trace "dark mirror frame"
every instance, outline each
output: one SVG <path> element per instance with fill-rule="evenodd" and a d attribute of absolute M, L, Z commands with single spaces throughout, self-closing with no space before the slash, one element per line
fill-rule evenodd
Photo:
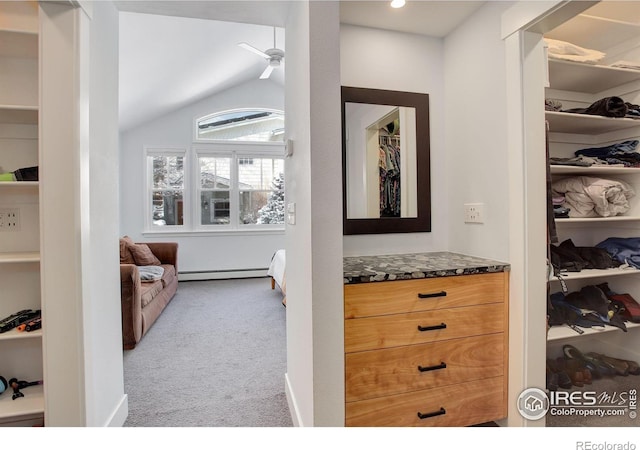
<path fill-rule="evenodd" d="M 341 86 L 342 104 L 342 159 L 343 201 L 343 235 L 398 233 L 431 232 L 430 160 L 429 107 L 429 94 Z M 346 181 L 347 171 L 346 163 L 345 108 L 346 103 L 361 103 L 368 104 L 413 107 L 416 111 L 416 133 L 417 193 L 417 217 L 413 218 L 365 218 L 351 219 L 347 218 L 347 185 Z"/>

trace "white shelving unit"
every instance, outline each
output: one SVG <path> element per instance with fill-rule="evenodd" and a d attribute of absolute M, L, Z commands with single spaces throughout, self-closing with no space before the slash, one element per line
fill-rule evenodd
<path fill-rule="evenodd" d="M 0 1 L 0 99 L 0 172 L 12 172 L 21 168 L 39 165 L 38 123 L 39 119 L 39 69 L 38 2 Z M 0 182 L 0 210 L 6 208 L 19 210 L 20 224 L 14 231 L 0 229 L 0 282 L 4 294 L 0 298 L 0 317 L 5 317 L 24 309 L 41 309 L 40 268 L 39 182 Z M 28 332 L 13 330 L 0 334 L 0 374 L 6 379 L 14 378 L 27 381 L 43 380 L 43 330 Z M 13 400 L 10 388 L 0 395 L 0 426 L 24 426 L 44 424 L 45 399 L 44 387 L 40 385 L 23 389 L 24 396 Z"/>
<path fill-rule="evenodd" d="M 607 237 L 640 237 L 640 168 L 597 166 L 585 167 L 551 165 L 552 179 L 579 176 L 598 177 L 623 180 L 635 190 L 635 197 L 630 198 L 631 208 L 627 214 L 613 217 L 575 218 L 555 219 L 559 242 L 570 239 L 578 246 L 594 246 Z M 581 99 L 585 107 L 605 96 L 618 95 L 628 102 L 637 104 L 640 97 L 640 71 L 610 67 L 605 62 L 601 65 L 585 64 L 549 59 L 549 86 L 546 91 L 553 98 Z M 631 118 L 612 118 L 590 115 L 545 111 L 550 131 L 550 157 L 573 157 L 575 151 L 584 148 L 600 147 L 631 139 L 640 139 L 640 120 Z M 606 52 L 614 46 L 617 55 L 621 54 L 621 49 L 638 47 L 637 41 L 640 34 L 640 26 L 615 17 L 603 2 L 547 33 L 545 37 L 566 41 L 587 48 Z M 611 326 L 587 328 L 580 334 L 568 326 L 553 326 L 547 334 L 547 357 L 560 357 L 562 345 L 568 342 L 587 351 L 598 350 L 607 352 L 612 356 L 634 359 L 640 359 L 640 324 L 626 322 L 627 332 Z M 576 291 L 585 286 L 606 282 L 614 292 L 628 293 L 640 301 L 640 270 L 630 267 L 601 270 L 590 269 L 562 274 L 570 291 Z M 562 290 L 558 278 L 551 277 L 549 281 L 552 293 Z M 624 14 L 640 19 L 640 11 L 635 4 L 636 17 L 629 10 Z"/>

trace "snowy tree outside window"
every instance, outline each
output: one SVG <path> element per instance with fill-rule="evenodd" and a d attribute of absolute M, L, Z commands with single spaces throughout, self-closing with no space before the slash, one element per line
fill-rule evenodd
<path fill-rule="evenodd" d="M 275 177 L 272 182 L 272 191 L 268 199 L 267 204 L 258 211 L 258 219 L 257 223 L 262 224 L 284 224 L 285 201 L 284 196 L 284 173 L 280 172 Z"/>

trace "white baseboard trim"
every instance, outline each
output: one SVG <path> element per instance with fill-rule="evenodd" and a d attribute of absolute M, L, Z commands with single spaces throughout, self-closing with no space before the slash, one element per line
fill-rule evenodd
<path fill-rule="evenodd" d="M 264 268 L 265 269 L 251 269 L 231 270 L 209 271 L 201 271 L 179 272 L 178 277 L 179 281 L 209 280 L 220 279 L 250 278 L 261 277 L 266 277 L 268 269 Z"/>
<path fill-rule="evenodd" d="M 105 426 L 108 427 L 122 427 L 124 424 L 128 415 L 128 395 L 124 394 L 120 400 L 120 402 L 112 413 L 110 418 L 106 421 Z"/>
<path fill-rule="evenodd" d="M 291 416 L 294 427 L 303 427 L 302 419 L 299 414 L 299 411 L 295 397 L 291 388 L 290 381 L 288 377 L 288 373 L 285 373 L 285 392 Z"/>

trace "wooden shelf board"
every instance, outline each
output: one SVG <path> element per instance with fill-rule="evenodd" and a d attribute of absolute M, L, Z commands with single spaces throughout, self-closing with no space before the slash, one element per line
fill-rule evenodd
<path fill-rule="evenodd" d="M 5 181 L 7 182 L 0 181 L 0 188 L 22 187 L 38 187 L 40 182 L 36 181 Z"/>
<path fill-rule="evenodd" d="M 19 124 L 38 124 L 38 107 L 31 105 L 10 105 L 2 104 L 0 107 L 0 123 Z"/>
<path fill-rule="evenodd" d="M 0 264 L 5 263 L 16 263 L 39 262 L 40 260 L 40 256 L 39 252 L 8 252 L 6 253 L 0 253 Z"/>
<path fill-rule="evenodd" d="M 562 277 L 565 281 L 594 278 L 617 276 L 625 276 L 629 275 L 632 276 L 640 274 L 640 270 L 630 267 L 622 269 L 621 268 L 601 269 L 585 269 L 579 272 L 569 272 L 561 274 Z M 554 276 L 552 276 L 549 281 L 554 282 L 560 281 Z"/>
<path fill-rule="evenodd" d="M 551 165 L 550 168 L 553 175 L 581 175 L 590 176 L 603 174 L 618 175 L 636 175 L 640 174 L 640 168 L 615 166 L 601 165 L 597 165 L 586 167 L 575 166 Z"/>
<path fill-rule="evenodd" d="M 547 341 L 553 341 L 591 336 L 612 332 L 618 332 L 622 333 L 625 332 L 616 327 L 610 326 L 587 328 L 581 328 L 584 332 L 583 334 L 579 334 L 567 325 L 561 326 L 552 326 L 549 330 L 547 338 Z M 626 322 L 625 324 L 628 330 L 640 327 L 639 323 Z"/>
<path fill-rule="evenodd" d="M 577 134 L 596 135 L 608 132 L 622 130 L 635 127 L 640 127 L 640 119 L 620 118 L 615 118 L 593 115 L 550 111 L 546 111 L 545 116 L 549 123 L 551 132 L 560 133 L 570 133 Z"/>
<path fill-rule="evenodd" d="M 42 329 L 37 330 L 30 332 L 26 332 L 24 331 L 20 332 L 15 329 L 9 331 L 4 333 L 0 333 L 0 341 L 6 340 L 25 339 L 29 339 L 42 338 Z"/>
<path fill-rule="evenodd" d="M 611 217 L 599 217 L 577 218 L 556 218 L 555 222 L 556 225 L 561 224 L 588 223 L 616 222 L 621 222 L 640 221 L 640 216 L 615 216 Z"/>
<path fill-rule="evenodd" d="M 549 58 L 549 72 L 550 84 L 553 89 L 580 92 L 594 94 L 628 83 L 636 81 L 640 81 L 640 70 L 627 69 L 600 65 L 594 65 L 553 59 Z"/>
<path fill-rule="evenodd" d="M 0 419 L 5 419 L 15 417 L 17 418 L 23 416 L 44 413 L 44 390 L 42 385 L 28 387 L 23 390 L 24 396 L 15 400 L 12 399 L 13 390 L 7 389 L 0 397 Z"/>

